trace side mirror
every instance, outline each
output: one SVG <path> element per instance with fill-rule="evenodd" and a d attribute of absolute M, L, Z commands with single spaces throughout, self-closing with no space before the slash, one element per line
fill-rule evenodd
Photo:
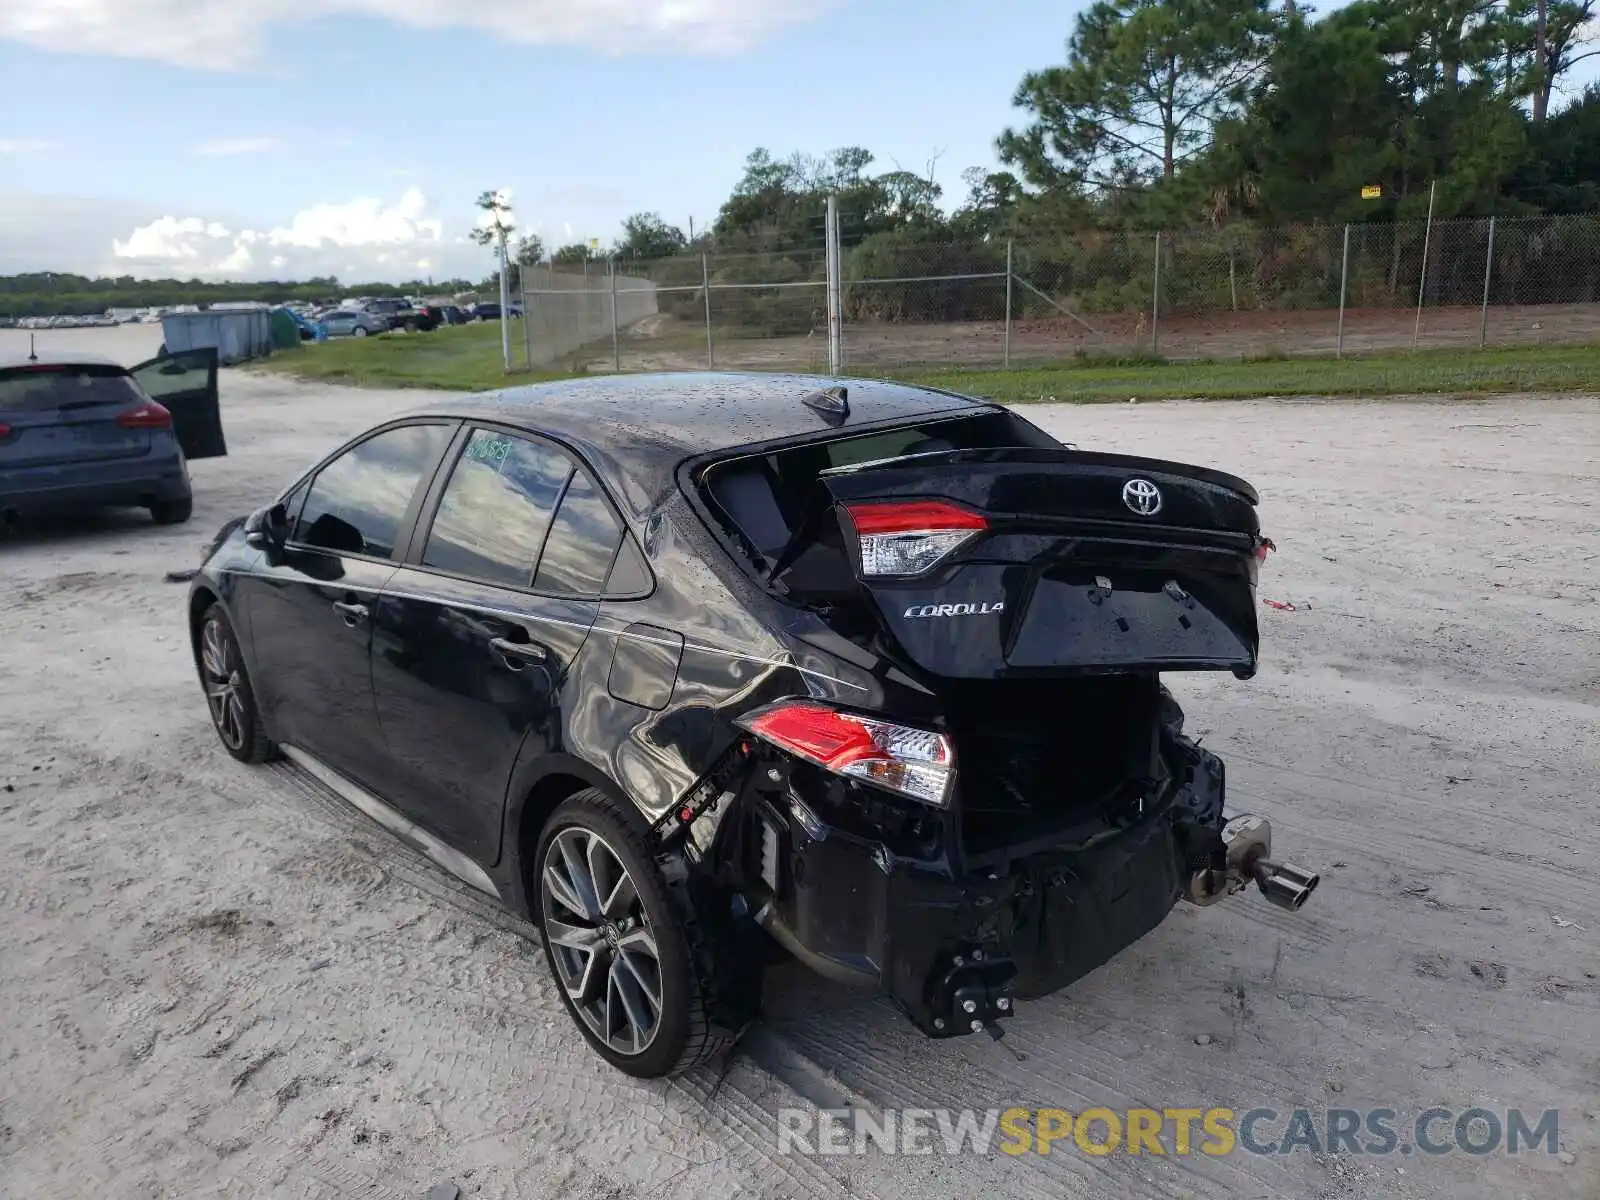
<path fill-rule="evenodd" d="M 281 553 L 287 541 L 288 533 L 288 521 L 285 507 L 280 503 L 257 510 L 246 519 L 244 527 L 246 544 L 265 551 L 269 556 Z"/>

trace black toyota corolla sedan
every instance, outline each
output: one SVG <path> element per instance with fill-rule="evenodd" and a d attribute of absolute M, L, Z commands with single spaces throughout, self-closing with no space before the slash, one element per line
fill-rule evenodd
<path fill-rule="evenodd" d="M 892 383 L 776 376 L 668 375 L 573 381 L 437 402 L 360 434 L 217 537 L 190 592 L 189 623 L 198 671 L 220 740 L 245 763 L 283 754 L 457 875 L 536 922 L 561 994 L 582 1035 L 613 1065 L 636 1076 L 667 1075 L 701 1060 L 757 1016 L 762 967 L 784 951 L 831 978 L 882 990 L 930 1037 L 998 1030 L 1017 1000 L 1064 988 L 1155 927 L 1180 899 L 1204 905 L 1255 883 L 1270 901 L 1298 909 L 1318 877 L 1273 858 L 1267 821 L 1225 809 L 1223 763 L 1187 737 L 1161 671 L 1255 672 L 1255 580 L 1266 549 L 1249 484 L 1216 470 L 1066 447 L 1012 411 L 962 396 Z"/>

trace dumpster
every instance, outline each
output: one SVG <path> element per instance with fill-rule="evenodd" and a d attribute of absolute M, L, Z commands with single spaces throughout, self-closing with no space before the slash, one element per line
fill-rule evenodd
<path fill-rule="evenodd" d="M 187 350 L 216 348 L 221 364 L 231 364 L 269 355 L 272 348 L 271 316 L 266 306 L 259 309 L 210 310 L 201 312 L 167 313 L 162 319 L 164 342 L 163 353 L 171 354 Z"/>

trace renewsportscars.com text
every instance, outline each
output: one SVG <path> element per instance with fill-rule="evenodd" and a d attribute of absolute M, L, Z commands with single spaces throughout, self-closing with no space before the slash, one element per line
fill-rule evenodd
<path fill-rule="evenodd" d="M 777 1150 L 780 1154 L 845 1155 L 873 1152 L 918 1155 L 1083 1153 L 1092 1156 L 1127 1154 L 1223 1156 L 1242 1152 L 1256 1155 L 1319 1154 L 1379 1156 L 1409 1155 L 1559 1153 L 1559 1111 L 1428 1108 L 1408 1115 L 1392 1108 L 1276 1109 L 1262 1106 L 1241 1111 L 1230 1108 L 1091 1108 L 1076 1112 L 1058 1108 L 845 1110 L 779 1109 Z"/>

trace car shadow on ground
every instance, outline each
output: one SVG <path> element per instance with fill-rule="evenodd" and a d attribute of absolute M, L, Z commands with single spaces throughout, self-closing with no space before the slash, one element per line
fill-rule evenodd
<path fill-rule="evenodd" d="M 185 526 L 156 526 L 146 510 L 134 508 L 118 508 L 78 512 L 23 516 L 0 519 L 0 548 L 78 543 L 97 537 L 119 536 L 138 533 L 165 532 Z"/>

